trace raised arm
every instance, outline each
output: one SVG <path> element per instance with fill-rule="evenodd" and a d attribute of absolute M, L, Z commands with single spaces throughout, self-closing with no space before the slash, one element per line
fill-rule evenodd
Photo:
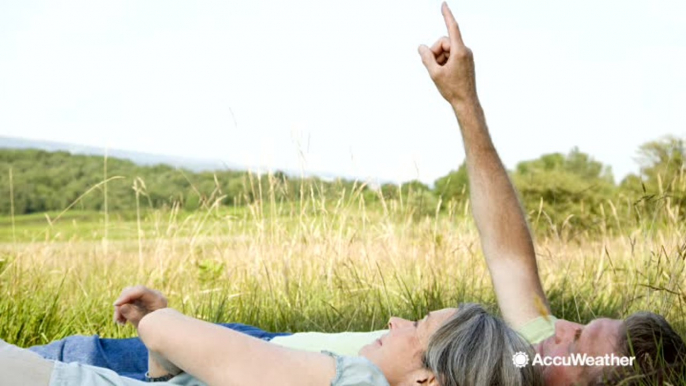
<path fill-rule="evenodd" d="M 442 96 L 451 104 L 458 121 L 464 144 L 469 181 L 472 210 L 500 309 L 506 321 L 515 328 L 544 313 L 550 313 L 539 278 L 532 238 L 514 188 L 490 138 L 484 114 L 477 96 L 472 51 L 464 45 L 458 25 L 447 5 L 443 2 L 442 11 L 450 37 L 443 37 L 430 48 L 422 45 L 419 50 L 424 64 Z"/>
<path fill-rule="evenodd" d="M 185 316 L 174 310 L 167 308 L 150 313 L 143 317 L 138 326 L 139 335 L 150 351 L 155 352 L 168 359 L 180 368 L 211 386 L 217 385 L 306 385 L 319 386 L 329 384 L 335 376 L 335 364 L 332 358 L 319 353 L 293 350 L 273 344 L 209 323 Z"/>

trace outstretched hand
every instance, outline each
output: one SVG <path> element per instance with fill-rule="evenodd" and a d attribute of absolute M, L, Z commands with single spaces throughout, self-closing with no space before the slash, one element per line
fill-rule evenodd
<path fill-rule="evenodd" d="M 133 287 L 128 287 L 124 289 L 114 304 L 115 309 L 114 314 L 114 321 L 119 324 L 124 325 L 127 321 L 137 328 L 140 321 L 144 316 L 153 311 L 167 307 L 167 299 L 159 291 L 153 290 L 141 285 Z"/>
<path fill-rule="evenodd" d="M 448 5 L 444 2 L 441 9 L 447 28 L 449 36 L 441 38 L 430 48 L 425 45 L 418 47 L 423 63 L 442 96 L 453 105 L 458 105 L 474 101 L 477 99 L 473 56 L 470 49 L 464 45 L 458 25 Z"/>

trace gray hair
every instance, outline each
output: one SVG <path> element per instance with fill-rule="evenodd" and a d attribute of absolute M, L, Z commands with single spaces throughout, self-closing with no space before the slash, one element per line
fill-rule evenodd
<path fill-rule="evenodd" d="M 512 386 L 529 385 L 533 386 L 544 385 L 540 369 L 531 365 L 518 368 L 513 363 L 513 355 L 518 352 L 523 352 L 533 359 L 535 352 L 527 342 L 501 320 L 491 315 L 482 307 L 476 304 L 462 304 L 457 312 L 432 335 L 423 359 L 424 365 L 434 373 L 441 386 Z"/>

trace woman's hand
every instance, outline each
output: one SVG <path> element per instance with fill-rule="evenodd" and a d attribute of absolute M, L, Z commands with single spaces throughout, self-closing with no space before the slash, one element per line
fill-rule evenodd
<path fill-rule="evenodd" d="M 144 316 L 153 311 L 167 307 L 167 299 L 159 291 L 153 290 L 141 285 L 138 286 L 125 288 L 114 304 L 115 309 L 114 314 L 114 321 L 119 324 L 124 325 L 127 321 L 137 328 L 140 321 Z"/>

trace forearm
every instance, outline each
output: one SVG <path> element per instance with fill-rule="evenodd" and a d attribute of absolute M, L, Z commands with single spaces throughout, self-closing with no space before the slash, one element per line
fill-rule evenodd
<path fill-rule="evenodd" d="M 470 195 L 475 222 L 479 232 L 488 259 L 517 258 L 519 262 L 535 268 L 534 249 L 529 229 L 516 193 L 490 137 L 483 111 L 477 98 L 472 103 L 454 104 L 453 108 L 456 114 L 462 134 L 470 185 Z M 499 250 L 510 251 L 505 256 L 491 253 Z"/>
<path fill-rule="evenodd" d="M 539 278 L 532 237 L 517 195 L 490 137 L 483 111 L 476 96 L 468 102 L 452 103 L 453 109 L 457 117 L 463 139 L 470 185 L 470 195 L 473 214 L 480 237 L 485 257 L 491 274 L 501 310 L 506 320 L 514 325 L 520 325 L 524 319 L 529 319 L 531 315 L 539 314 L 547 308 L 545 297 Z M 528 295 L 529 299 L 515 298 Z"/>
<path fill-rule="evenodd" d="M 148 376 L 152 378 L 156 378 L 165 376 L 170 374 L 172 375 L 176 375 L 182 372 L 182 370 L 160 354 L 154 351 L 148 350 Z"/>
<path fill-rule="evenodd" d="M 139 324 L 139 335 L 149 350 L 158 353 L 188 373 L 211 385 L 277 384 L 290 385 L 321 385 L 331 381 L 336 371 L 330 358 L 318 353 L 304 352 L 288 349 L 218 326 L 185 316 L 171 309 L 161 309 L 146 315 Z"/>

